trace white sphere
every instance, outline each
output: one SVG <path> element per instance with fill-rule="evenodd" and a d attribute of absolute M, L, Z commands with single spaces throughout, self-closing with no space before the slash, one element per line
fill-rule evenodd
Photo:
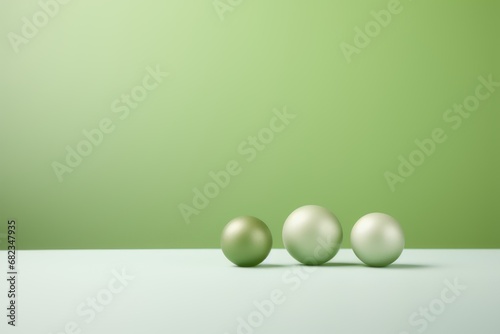
<path fill-rule="evenodd" d="M 404 248 L 405 243 L 404 234 L 401 225 L 392 217 L 383 213 L 370 213 L 360 218 L 353 227 L 351 233 L 351 245 L 354 252 L 358 258 L 368 266 L 381 267 L 386 266 L 394 262 L 401 254 Z"/>
<path fill-rule="evenodd" d="M 343 235 L 341 226 L 335 215 L 328 210 L 320 206 L 314 205 L 308 205 L 299 208 L 292 212 L 287 218 L 284 224 L 282 234 L 284 245 L 290 255 L 300 262 L 307 265 L 319 265 L 325 263 L 335 256 L 339 249 L 341 244 Z"/>

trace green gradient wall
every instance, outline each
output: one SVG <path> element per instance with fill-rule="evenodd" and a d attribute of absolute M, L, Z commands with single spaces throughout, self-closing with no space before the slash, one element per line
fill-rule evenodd
<path fill-rule="evenodd" d="M 500 82 L 499 55 L 500 7 L 496 1 L 383 1 L 300 1 L 296 0 L 250 1 L 73 1 L 50 8 L 53 14 L 45 23 L 38 1 L 6 1 L 0 5 L 0 138 L 0 220 L 17 219 L 19 248 L 27 249 L 120 248 L 218 248 L 221 229 L 233 216 L 253 214 L 269 224 L 277 247 L 281 247 L 281 225 L 290 212 L 303 204 L 325 205 L 339 217 L 345 232 L 343 247 L 349 247 L 348 233 L 356 220 L 367 212 L 380 211 L 393 215 L 403 224 L 409 248 L 500 247 L 499 197 L 500 87 L 485 87 L 480 80 Z M 209 188 L 210 200 L 194 196 L 213 180 L 210 174 L 228 168 L 233 172 L 229 181 L 221 180 L 224 189 Z M 84 132 L 100 127 L 108 132 L 94 137 L 96 144 L 86 148 Z M 78 144 L 89 156 L 72 160 L 73 168 L 66 163 L 68 148 L 77 150 Z M 418 155 L 416 139 L 428 144 L 428 155 Z M 400 158 L 417 160 L 419 167 L 400 167 Z M 43 26 L 34 30 L 23 26 L 34 17 Z M 467 102 L 472 112 L 446 110 Z M 121 101 L 131 90 L 143 101 Z M 437 139 L 434 150 L 427 140 L 437 128 Z M 249 136 L 260 136 L 268 143 L 253 143 Z M 380 10 L 393 11 L 390 20 Z M 357 28 L 373 35 L 363 38 Z M 5 235 L 0 235 L 1 247 L 5 248 Z M 374 24 L 376 15 L 386 25 Z M 484 99 L 475 98 L 478 88 Z"/>

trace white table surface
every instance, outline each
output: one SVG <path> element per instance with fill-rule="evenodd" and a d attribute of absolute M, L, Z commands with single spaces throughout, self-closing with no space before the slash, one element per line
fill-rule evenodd
<path fill-rule="evenodd" d="M 219 250 L 104 250 L 18 251 L 18 318 L 16 327 L 7 326 L 6 308 L 2 307 L 1 333 L 57 334 L 62 333 L 128 334 L 149 333 L 246 333 L 365 333 L 369 334 L 432 333 L 500 334 L 500 250 L 405 250 L 396 263 L 386 268 L 369 268 L 361 264 L 350 249 L 342 249 L 330 263 L 320 267 L 301 266 L 282 249 L 274 249 L 262 265 L 254 268 L 239 268 L 232 265 Z M 0 284 L 0 305 L 7 305 L 7 282 L 4 278 Z M 0 269 L 7 275 L 6 251 L 0 253 Z M 127 277 L 121 282 L 115 278 L 123 272 Z M 267 306 L 261 312 L 255 303 Z"/>

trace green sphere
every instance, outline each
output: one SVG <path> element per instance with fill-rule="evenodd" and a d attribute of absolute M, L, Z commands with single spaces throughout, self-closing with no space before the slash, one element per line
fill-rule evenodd
<path fill-rule="evenodd" d="M 241 267 L 251 267 L 260 264 L 268 255 L 272 247 L 272 236 L 270 231 L 266 224 L 257 218 L 249 216 L 242 216 L 233 219 L 227 223 L 222 232 L 221 239 L 221 248 L 225 256 L 233 263 Z"/>

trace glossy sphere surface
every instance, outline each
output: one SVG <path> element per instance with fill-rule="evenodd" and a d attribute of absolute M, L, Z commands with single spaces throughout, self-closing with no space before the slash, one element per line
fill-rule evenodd
<path fill-rule="evenodd" d="M 239 266 L 244 267 L 251 267 L 260 264 L 268 255 L 272 247 L 272 236 L 270 231 L 266 224 L 257 218 L 249 216 L 242 216 L 232 219 L 224 228 L 221 237 L 221 248 L 224 254 L 230 261 Z"/>
<path fill-rule="evenodd" d="M 308 265 L 319 265 L 328 261 L 334 257 L 340 248 L 343 236 L 342 228 L 338 220 L 335 215 L 325 208 L 317 205 L 308 205 L 299 208 L 292 212 L 287 218 L 283 227 L 282 236 L 285 247 L 291 256 L 301 263 Z"/>
<path fill-rule="evenodd" d="M 381 213 L 370 213 L 360 218 L 355 224 L 351 232 L 351 245 L 354 252 L 358 258 L 368 266 L 381 267 L 386 266 L 394 262 L 401 254 L 404 248 L 405 242 L 404 234 L 401 226 L 397 220 L 387 214 Z"/>

